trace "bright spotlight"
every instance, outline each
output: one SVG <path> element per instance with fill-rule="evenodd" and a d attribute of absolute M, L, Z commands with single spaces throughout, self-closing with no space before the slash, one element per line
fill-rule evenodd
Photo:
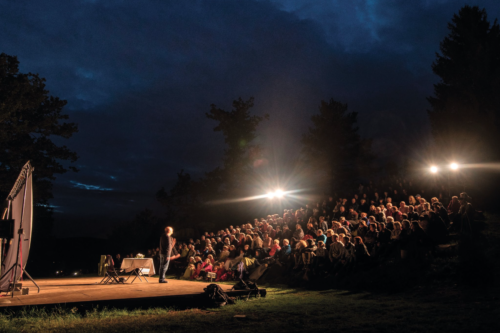
<path fill-rule="evenodd" d="M 430 171 L 433 173 L 437 173 L 438 169 L 436 166 L 431 166 Z"/>
<path fill-rule="evenodd" d="M 456 163 L 452 163 L 451 162 L 450 167 L 452 170 L 457 170 L 458 168 L 458 164 Z"/>
<path fill-rule="evenodd" d="M 267 196 L 269 199 L 273 199 L 275 195 L 274 193 L 270 192 L 268 194 L 267 192 Z"/>
<path fill-rule="evenodd" d="M 282 196 L 284 195 L 282 190 L 276 190 L 275 193 L 276 197 L 280 198 L 284 197 Z"/>

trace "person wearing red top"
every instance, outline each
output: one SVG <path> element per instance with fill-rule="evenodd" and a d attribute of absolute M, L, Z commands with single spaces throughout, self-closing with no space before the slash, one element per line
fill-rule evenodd
<path fill-rule="evenodd" d="M 270 257 L 273 257 L 276 253 L 277 252 L 281 250 L 281 247 L 279 245 L 279 240 L 277 239 L 275 239 L 274 242 L 273 246 L 272 246 L 270 251 L 269 254 Z"/>

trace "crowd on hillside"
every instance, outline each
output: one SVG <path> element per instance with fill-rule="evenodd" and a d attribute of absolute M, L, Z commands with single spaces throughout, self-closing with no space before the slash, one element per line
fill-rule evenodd
<path fill-rule="evenodd" d="M 172 265 L 184 272 L 180 279 L 208 279 L 209 274 L 218 281 L 242 278 L 258 279 L 270 264 L 281 265 L 290 270 L 303 270 L 314 276 L 338 276 L 372 265 L 382 259 L 396 259 L 421 260 L 439 245 L 447 242 L 450 231 L 461 231 L 469 227 L 474 214 L 470 199 L 465 192 L 447 199 L 444 187 L 428 191 L 420 189 L 417 195 L 411 182 L 401 181 L 381 192 L 377 191 L 371 183 L 367 186 L 360 185 L 357 192 L 349 197 L 337 198 L 331 197 L 321 202 L 298 209 L 285 209 L 283 215 L 275 214 L 213 232 L 207 232 L 198 239 L 185 242 L 178 242 L 174 245 Z M 148 251 L 146 256 L 154 259 L 155 265 L 159 265 L 158 249 Z"/>

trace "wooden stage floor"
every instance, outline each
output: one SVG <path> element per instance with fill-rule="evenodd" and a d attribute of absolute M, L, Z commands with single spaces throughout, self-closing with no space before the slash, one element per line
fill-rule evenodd
<path fill-rule="evenodd" d="M 42 290 L 37 294 L 37 289 L 30 280 L 23 281 L 23 287 L 30 287 L 30 295 L 18 296 L 6 296 L 0 297 L 0 308 L 39 305 L 58 305 L 91 307 L 97 305 L 114 307 L 137 306 L 176 306 L 176 304 L 192 302 L 201 296 L 209 282 L 204 283 L 200 282 L 180 280 L 168 280 L 170 283 L 160 284 L 157 277 L 148 277 L 149 283 L 139 281 L 137 278 L 134 283 L 100 285 L 101 277 L 76 277 L 68 278 L 36 279 L 37 283 Z M 232 286 L 220 284 L 227 292 Z"/>

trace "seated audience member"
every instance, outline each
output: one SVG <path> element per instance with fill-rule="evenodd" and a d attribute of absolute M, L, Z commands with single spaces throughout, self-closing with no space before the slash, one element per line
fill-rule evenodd
<path fill-rule="evenodd" d="M 403 214 L 408 214 L 409 210 L 408 205 L 407 207 L 405 201 L 401 201 L 400 204 L 399 211 Z"/>
<path fill-rule="evenodd" d="M 269 252 L 269 256 L 272 257 L 274 257 L 281 249 L 280 245 L 279 244 L 279 240 L 277 239 L 275 239 L 271 248 Z"/>
<path fill-rule="evenodd" d="M 357 230 L 357 236 L 359 236 L 363 238 L 365 237 L 368 231 L 368 226 L 366 221 L 364 220 L 360 220 Z M 368 220 L 371 223 L 375 223 L 375 218 L 372 216 L 370 216 Z"/>
<path fill-rule="evenodd" d="M 368 213 L 369 209 L 369 205 L 365 198 L 361 199 L 359 208 L 359 212 L 364 213 Z"/>
<path fill-rule="evenodd" d="M 351 264 L 355 261 L 355 245 L 351 242 L 351 238 L 348 236 L 344 236 L 343 239 L 344 248 L 344 252 L 342 260 L 342 265 L 347 266 Z"/>
<path fill-rule="evenodd" d="M 308 269 L 310 268 L 314 258 L 317 247 L 314 240 L 313 239 L 309 239 L 308 241 L 307 239 L 307 245 L 302 251 L 302 261 L 304 265 L 304 269 Z"/>
<path fill-rule="evenodd" d="M 408 215 L 408 220 L 411 221 L 418 221 L 419 219 L 419 214 L 414 210 L 414 206 L 410 205 L 408 208 L 409 211 L 407 215 Z"/>
<path fill-rule="evenodd" d="M 399 238 L 401 231 L 401 223 L 399 222 L 394 222 L 394 228 L 391 232 L 391 241 L 397 241 Z"/>
<path fill-rule="evenodd" d="M 266 253 L 269 252 L 270 249 L 273 243 L 273 240 L 269 234 L 269 232 L 265 233 L 264 232 L 263 239 L 262 248 Z"/>
<path fill-rule="evenodd" d="M 298 269 L 303 263 L 302 255 L 305 249 L 307 248 L 308 244 L 305 240 L 301 240 L 298 242 L 297 243 L 293 254 L 295 265 L 293 268 L 294 269 Z"/>
<path fill-rule="evenodd" d="M 358 212 L 359 210 L 359 204 L 357 202 L 356 198 L 352 198 L 354 199 L 351 199 L 351 203 L 349 209 L 350 211 L 351 209 L 355 212 Z"/>
<path fill-rule="evenodd" d="M 374 216 L 376 220 L 376 222 L 384 222 L 386 221 L 386 217 L 384 213 L 381 209 L 380 207 L 376 207 L 376 214 Z"/>
<path fill-rule="evenodd" d="M 349 211 L 347 218 L 347 219 L 353 221 L 354 219 L 354 221 L 358 219 L 358 213 L 352 208 L 350 208 Z"/>
<path fill-rule="evenodd" d="M 328 257 L 328 251 L 326 246 L 324 242 L 322 241 L 318 241 L 317 246 L 317 247 L 313 261 L 312 267 L 313 269 L 313 273 L 317 273 L 319 266 L 323 266 L 326 264 L 326 260 Z"/>
<path fill-rule="evenodd" d="M 321 216 L 319 219 L 320 223 L 319 221 L 319 228 L 324 231 L 325 233 L 327 229 L 328 231 L 328 222 L 326 221 L 324 216 Z"/>
<path fill-rule="evenodd" d="M 364 238 L 364 242 L 370 252 L 370 254 L 378 240 L 378 232 L 377 227 L 378 227 L 377 223 L 370 223 L 368 231 L 365 236 Z"/>
<path fill-rule="evenodd" d="M 344 251 L 344 245 L 340 242 L 338 240 L 339 235 L 338 234 L 334 234 L 332 238 L 333 242 L 330 246 L 329 253 L 329 259 L 332 265 L 332 267 L 336 265 L 343 255 Z"/>
<path fill-rule="evenodd" d="M 374 216 L 378 213 L 377 212 L 375 205 L 371 205 L 369 211 L 367 215 L 370 216 Z"/>
<path fill-rule="evenodd" d="M 304 233 L 300 224 L 297 224 L 296 227 L 296 229 L 292 236 L 292 245 L 296 246 L 295 245 L 295 244 L 304 238 Z"/>
<path fill-rule="evenodd" d="M 225 260 L 229 257 L 230 253 L 229 249 L 227 245 L 224 245 L 224 246 L 221 253 L 220 254 L 217 261 L 220 262 L 225 262 Z"/>
<path fill-rule="evenodd" d="M 288 239 L 284 239 L 283 241 L 283 245 L 277 254 L 280 262 L 284 262 L 288 261 L 288 259 L 292 252 L 292 250 Z"/>
<path fill-rule="evenodd" d="M 327 240 L 327 236 L 323 234 L 323 230 L 322 229 L 318 229 L 316 234 L 317 236 L 315 238 L 316 243 L 320 242 L 318 241 L 323 241 L 325 244 Z"/>
<path fill-rule="evenodd" d="M 179 278 L 182 280 L 189 280 L 193 276 L 196 269 L 194 264 L 188 264 L 187 269 L 186 267 L 184 274 Z"/>
<path fill-rule="evenodd" d="M 403 215 L 396 206 L 392 208 L 393 211 L 392 216 L 395 222 L 396 221 L 401 222 L 403 219 Z"/>
<path fill-rule="evenodd" d="M 363 263 L 367 261 L 370 256 L 369 252 L 363 241 L 361 237 L 358 236 L 354 238 L 354 245 L 355 257 L 356 263 Z"/>
<path fill-rule="evenodd" d="M 458 213 L 460 209 L 460 203 L 458 199 L 458 196 L 453 196 L 451 201 L 449 203 L 447 209 L 449 213 L 450 214 L 454 215 L 458 214 Z"/>
<path fill-rule="evenodd" d="M 305 232 L 304 233 L 304 237 L 309 236 L 308 239 L 315 239 L 316 237 L 316 229 L 314 228 L 314 224 L 311 222 L 310 221 L 307 225 L 307 228 Z"/>

